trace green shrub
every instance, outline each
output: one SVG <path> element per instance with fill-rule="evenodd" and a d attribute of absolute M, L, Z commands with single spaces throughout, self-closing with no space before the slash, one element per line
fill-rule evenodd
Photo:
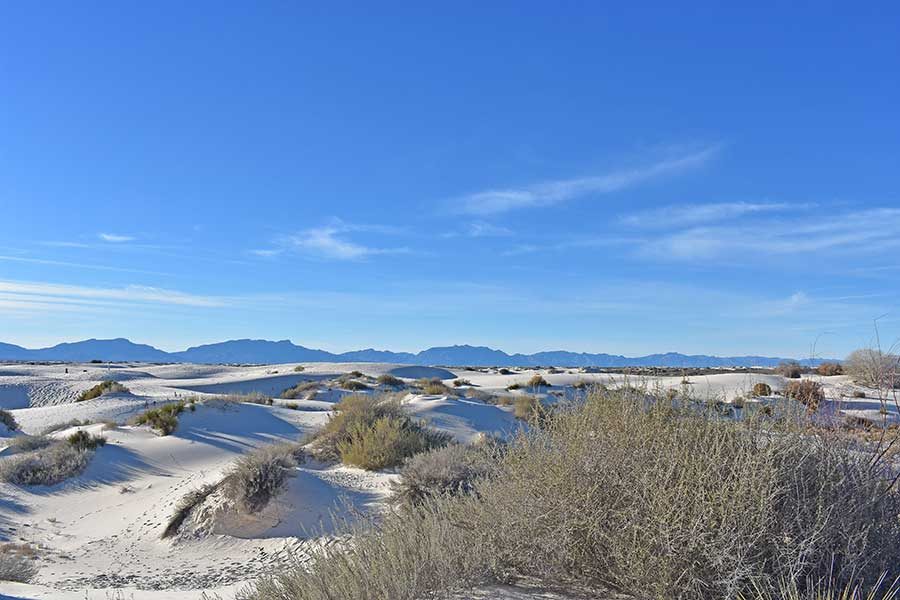
<path fill-rule="evenodd" d="M 753 386 L 752 391 L 752 396 L 757 397 L 767 397 L 772 395 L 772 388 L 767 384 L 762 382 L 758 382 Z"/>
<path fill-rule="evenodd" d="M 305 369 L 305 367 L 301 365 L 298 365 L 293 368 L 294 373 L 295 372 L 303 372 Z"/>
<path fill-rule="evenodd" d="M 147 425 L 164 436 L 171 434 L 176 428 L 178 424 L 178 417 L 184 410 L 186 406 L 182 401 L 165 405 L 145 412 L 135 418 L 133 423 L 137 425 Z"/>
<path fill-rule="evenodd" d="M 361 467 L 374 469 L 395 466 L 415 453 L 448 443 L 448 436 L 434 432 L 411 419 L 394 399 L 359 395 L 346 397 L 334 406 L 334 411 L 327 424 L 312 436 L 309 449 L 315 456 L 324 460 L 338 460 Z"/>
<path fill-rule="evenodd" d="M 284 407 L 290 409 L 294 410 L 298 410 L 299 409 L 299 405 L 295 402 L 288 402 L 284 404 Z"/>
<path fill-rule="evenodd" d="M 417 381 L 417 386 L 421 388 L 422 392 L 429 395 L 448 395 L 453 393 L 439 378 L 431 378 L 429 379 L 421 379 Z"/>
<path fill-rule="evenodd" d="M 14 416 L 10 412 L 6 410 L 0 409 L 0 423 L 6 426 L 8 430 L 12 431 L 16 431 L 20 428 Z"/>
<path fill-rule="evenodd" d="M 389 374 L 381 374 L 377 379 L 377 383 L 380 385 L 384 385 L 394 387 L 400 387 L 406 384 L 401 379 Z"/>
<path fill-rule="evenodd" d="M 452 382 L 455 387 L 470 386 L 472 386 L 472 384 L 469 380 L 461 378 L 457 378 Z"/>
<path fill-rule="evenodd" d="M 65 438 L 68 444 L 80 450 L 94 450 L 98 447 L 105 445 L 106 439 L 100 436 L 94 436 L 83 430 L 79 430 Z"/>
<path fill-rule="evenodd" d="M 281 492 L 292 472 L 300 464 L 306 460 L 300 444 L 286 442 L 264 446 L 242 456 L 236 460 L 223 481 L 225 494 L 247 513 L 256 513 L 263 509 L 275 495 Z"/>
<path fill-rule="evenodd" d="M 811 412 L 815 412 L 820 404 L 825 398 L 821 383 L 808 379 L 798 381 L 792 381 L 788 382 L 784 389 L 784 396 L 798 401 L 805 405 Z"/>
<path fill-rule="evenodd" d="M 341 388 L 351 391 L 360 391 L 372 389 L 367 385 L 359 381 L 353 380 L 348 380 L 341 383 Z"/>
<path fill-rule="evenodd" d="M 78 402 L 94 399 L 106 394 L 113 393 L 128 393 L 129 391 L 127 387 L 115 381 L 106 380 L 81 393 L 75 401 Z"/>

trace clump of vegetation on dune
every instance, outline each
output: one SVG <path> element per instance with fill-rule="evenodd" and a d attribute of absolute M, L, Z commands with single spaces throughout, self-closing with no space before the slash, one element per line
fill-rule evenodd
<path fill-rule="evenodd" d="M 418 454 L 406 460 L 400 470 L 401 479 L 393 485 L 395 501 L 402 504 L 417 505 L 429 498 L 472 493 L 477 480 L 486 476 L 496 465 L 495 454 L 498 449 L 488 443 L 477 446 L 468 446 L 457 444 L 451 444 L 446 446 Z"/>
<path fill-rule="evenodd" d="M 900 573 L 900 502 L 892 471 L 879 456 L 880 447 L 864 448 L 835 431 L 797 427 L 769 419 L 733 421 L 684 402 L 672 403 L 619 391 L 592 390 L 583 404 L 559 410 L 544 427 L 525 430 L 498 455 L 487 476 L 476 480 L 470 493 L 431 496 L 353 532 L 355 541 L 342 551 L 317 554 L 308 564 L 263 578 L 246 596 L 261 600 L 302 600 L 446 597 L 474 586 L 526 576 L 548 585 L 616 589 L 638 598 L 686 600 L 753 599 L 817 600 L 864 597 L 886 571 L 888 583 Z M 857 585 L 864 591 L 858 596 L 841 594 Z"/>
<path fill-rule="evenodd" d="M 104 438 L 79 431 L 64 440 L 53 440 L 41 437 L 31 439 L 24 449 L 20 448 L 16 453 L 8 457 L 0 458 L 0 480 L 17 485 L 54 485 L 81 473 L 89 463 L 96 449 L 106 443 Z"/>
<path fill-rule="evenodd" d="M 758 382 L 753 386 L 752 391 L 752 396 L 757 397 L 767 397 L 772 395 L 772 388 L 767 384 L 762 382 Z"/>
<path fill-rule="evenodd" d="M 11 543 L 0 544 L 0 581 L 23 583 L 29 583 L 37 576 L 38 570 L 35 560 L 35 551 L 33 547 L 27 544 Z"/>
<path fill-rule="evenodd" d="M 14 416 L 10 412 L 6 410 L 0 409 L 0 423 L 6 426 L 7 429 L 11 431 L 16 431 L 20 428 Z"/>
<path fill-rule="evenodd" d="M 816 367 L 816 374 L 823 376 L 835 376 L 844 374 L 842 363 L 832 362 L 824 362 Z"/>
<path fill-rule="evenodd" d="M 318 382 L 312 381 L 305 381 L 299 383 L 292 387 L 284 390 L 280 395 L 280 398 L 285 399 L 296 399 L 315 391 L 319 388 Z"/>
<path fill-rule="evenodd" d="M 530 378 L 526 385 L 531 388 L 546 387 L 551 387 L 551 385 L 542 375 L 536 374 Z"/>
<path fill-rule="evenodd" d="M 825 399 L 824 392 L 820 383 L 807 379 L 799 381 L 791 381 L 784 387 L 784 397 L 793 399 L 805 405 L 809 411 L 814 412 L 817 410 L 821 402 Z"/>
<path fill-rule="evenodd" d="M 115 393 L 128 393 L 129 389 L 125 386 L 115 381 L 106 380 L 81 393 L 75 401 L 78 402 L 94 399 L 106 394 Z"/>
<path fill-rule="evenodd" d="M 285 442 L 261 447 L 238 458 L 224 479 L 225 494 L 247 513 L 254 513 L 263 509 L 283 488 L 292 470 L 305 461 L 305 455 L 300 444 Z"/>
<path fill-rule="evenodd" d="M 425 379 L 421 379 L 416 382 L 417 387 L 421 389 L 424 394 L 433 395 L 449 395 L 453 393 L 451 389 L 443 383 L 443 381 L 438 378 L 427 378 Z"/>
<path fill-rule="evenodd" d="M 803 368 L 797 361 L 786 361 L 779 364 L 775 369 L 776 373 L 786 378 L 792 379 L 796 379 L 800 378 L 803 372 Z"/>
<path fill-rule="evenodd" d="M 393 387 L 401 387 L 405 385 L 403 381 L 399 378 L 389 374 L 382 374 L 376 380 L 379 385 L 383 385 Z"/>
<path fill-rule="evenodd" d="M 185 409 L 188 405 L 184 401 L 179 401 L 148 410 L 136 417 L 132 422 L 136 425 L 147 425 L 163 436 L 169 435 L 174 432 L 178 424 L 178 417 Z M 193 402 L 189 406 L 194 407 Z"/>
<path fill-rule="evenodd" d="M 398 401 L 390 396 L 375 397 L 371 396 L 353 395 L 344 398 L 334 406 L 334 412 L 326 425 L 312 436 L 309 446 L 310 452 L 318 458 L 326 460 L 337 460 L 367 469 L 380 469 L 399 465 L 406 458 L 423 451 L 446 444 L 449 440 L 448 436 L 434 431 L 415 421 L 402 410 Z"/>

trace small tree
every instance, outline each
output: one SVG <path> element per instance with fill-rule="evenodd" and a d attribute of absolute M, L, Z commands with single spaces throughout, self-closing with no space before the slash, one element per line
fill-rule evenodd
<path fill-rule="evenodd" d="M 900 385 L 900 359 L 897 355 L 885 353 L 878 349 L 858 349 L 851 353 L 844 362 L 844 370 L 855 382 L 872 387 L 881 388 L 893 388 Z"/>

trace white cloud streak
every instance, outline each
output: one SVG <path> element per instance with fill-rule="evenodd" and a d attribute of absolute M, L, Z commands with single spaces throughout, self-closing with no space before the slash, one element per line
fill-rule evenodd
<path fill-rule="evenodd" d="M 36 307 L 64 304 L 73 305 L 111 305 L 146 304 L 208 308 L 228 306 L 228 299 L 216 297 L 195 295 L 177 291 L 140 285 L 131 285 L 119 288 L 103 288 L 50 283 L 8 280 L 0 280 L 0 296 L 8 307 L 14 305 Z"/>
<path fill-rule="evenodd" d="M 804 209 L 810 206 L 805 204 L 769 203 L 732 202 L 728 203 L 692 204 L 675 205 L 639 212 L 624 216 L 621 220 L 623 224 L 634 227 L 651 228 L 661 228 L 677 226 L 685 226 L 722 221 L 755 214 L 778 212 L 794 209 Z"/>
<path fill-rule="evenodd" d="M 99 233 L 98 236 L 102 241 L 113 243 L 123 243 L 133 241 L 136 239 L 131 236 L 117 234 L 105 233 Z"/>
<path fill-rule="evenodd" d="M 501 213 L 518 209 L 552 206 L 579 197 L 590 195 L 603 195 L 623 190 L 662 176 L 674 175 L 703 166 L 717 154 L 718 146 L 703 149 L 693 153 L 661 161 L 647 166 L 587 177 L 544 182 L 521 188 L 488 190 L 460 197 L 453 201 L 453 210 L 458 213 L 482 216 Z"/>

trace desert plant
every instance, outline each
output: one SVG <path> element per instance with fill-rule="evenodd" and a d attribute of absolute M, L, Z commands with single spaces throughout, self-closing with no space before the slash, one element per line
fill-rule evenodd
<path fill-rule="evenodd" d="M 400 387 L 404 385 L 404 382 L 399 378 L 389 374 L 381 374 L 377 379 L 377 383 L 380 385 L 384 385 L 394 387 Z"/>
<path fill-rule="evenodd" d="M 840 363 L 834 362 L 823 362 L 816 367 L 816 374 L 823 376 L 835 376 L 843 374 L 843 367 Z"/>
<path fill-rule="evenodd" d="M 6 410 L 0 409 L 0 423 L 6 426 L 7 429 L 11 431 L 16 431 L 20 428 L 14 416 L 10 412 Z"/>
<path fill-rule="evenodd" d="M 284 390 L 279 396 L 283 399 L 296 399 L 304 395 L 317 390 L 319 387 L 319 383 L 314 381 L 305 381 L 299 383 L 292 387 Z"/>
<path fill-rule="evenodd" d="M 792 379 L 796 379 L 800 378 L 803 372 L 803 369 L 799 363 L 795 361 L 783 361 L 775 369 L 776 373 L 786 378 Z"/>
<path fill-rule="evenodd" d="M 452 382 L 455 387 L 470 386 L 472 386 L 472 384 L 469 380 L 461 378 L 457 378 Z"/>
<path fill-rule="evenodd" d="M 77 397 L 76 402 L 86 401 L 97 398 L 103 395 L 111 393 L 128 393 L 129 391 L 127 387 L 115 381 L 107 380 L 98 384 L 83 392 Z"/>
<path fill-rule="evenodd" d="M 536 374 L 530 378 L 526 385 L 531 388 L 546 387 L 550 387 L 550 385 L 540 374 Z"/>
<path fill-rule="evenodd" d="M 825 397 L 821 384 L 819 382 L 808 379 L 797 381 L 792 381 L 788 382 L 784 389 L 784 396 L 798 401 L 805 405 L 811 412 L 815 412 Z"/>
<path fill-rule="evenodd" d="M 191 512 L 205 500 L 210 495 L 218 489 L 218 485 L 214 484 L 207 484 L 198 489 L 190 491 L 181 498 L 176 505 L 175 510 L 170 518 L 164 531 L 161 536 L 163 539 L 171 537 L 177 534 L 185 520 L 190 516 Z"/>
<path fill-rule="evenodd" d="M 455 444 L 450 445 L 417 454 L 406 460 L 400 470 L 401 479 L 393 485 L 396 501 L 409 505 L 416 505 L 428 498 L 440 496 L 472 493 L 476 480 L 487 475 L 496 463 L 491 447 L 473 447 Z"/>
<path fill-rule="evenodd" d="M 752 391 L 752 396 L 757 397 L 766 397 L 772 395 L 772 388 L 767 384 L 763 382 L 758 382 L 753 386 Z"/>
<path fill-rule="evenodd" d="M 520 420 L 532 422 L 539 425 L 543 425 L 546 419 L 550 418 L 550 411 L 538 398 L 528 395 L 518 396 L 514 399 L 513 405 L 513 409 L 515 417 Z"/>
<path fill-rule="evenodd" d="M 341 383 L 341 387 L 346 390 L 353 391 L 359 391 L 368 390 L 371 388 L 369 386 L 362 382 L 354 380 L 346 380 Z"/>
<path fill-rule="evenodd" d="M 305 369 L 305 367 L 301 365 L 298 365 L 293 368 L 294 373 L 295 372 L 303 372 Z"/>
<path fill-rule="evenodd" d="M 305 461 L 305 455 L 300 444 L 285 442 L 261 447 L 237 459 L 223 481 L 223 489 L 226 495 L 247 513 L 255 513 L 261 510 L 282 490 L 293 470 L 299 464 Z"/>
<path fill-rule="evenodd" d="M 11 455 L 20 453 L 29 452 L 50 446 L 55 440 L 45 435 L 22 435 L 17 437 L 12 438 L 7 441 L 7 453 Z"/>
<path fill-rule="evenodd" d="M 873 388 L 892 388 L 900 386 L 900 358 L 896 355 L 885 353 L 877 349 L 860 349 L 851 353 L 844 362 L 844 370 L 853 381 Z"/>
<path fill-rule="evenodd" d="M 865 398 L 867 397 L 866 392 L 859 390 L 857 390 L 852 393 L 852 397 L 860 399 Z"/>
<path fill-rule="evenodd" d="M 475 494 L 429 498 L 410 508 L 388 514 L 368 532 L 357 529 L 345 551 L 316 554 L 311 562 L 262 579 L 250 595 L 259 600 L 303 600 L 450 597 L 459 590 L 493 580 L 507 580 L 521 574 L 546 583 L 569 583 L 587 587 L 608 585 L 641 598 L 681 600 L 718 600 L 724 598 L 822 600 L 833 596 L 791 595 L 784 582 L 803 590 L 827 581 L 835 591 L 852 585 L 875 586 L 883 572 L 894 578 L 900 558 L 900 502 L 889 466 L 844 437 L 801 429 L 764 428 L 764 421 L 733 421 L 682 403 L 659 401 L 636 402 L 627 392 L 592 392 L 584 403 L 561 412 L 546 427 L 522 432 L 504 452 L 491 476 L 478 481 Z"/>
<path fill-rule="evenodd" d="M 506 387 L 506 390 L 510 391 L 514 391 L 522 388 L 522 385 L 518 383 L 512 383 Z"/>
<path fill-rule="evenodd" d="M 92 450 L 62 441 L 30 452 L 18 454 L 5 458 L 0 458 L 0 480 L 17 485 L 54 485 L 81 473 L 88 464 L 94 453 Z"/>
<path fill-rule="evenodd" d="M 66 442 L 77 449 L 82 450 L 94 450 L 98 447 L 105 445 L 106 439 L 101 436 L 94 436 L 83 430 L 78 431 L 73 433 L 66 438 Z"/>
<path fill-rule="evenodd" d="M 5 543 L 0 545 L 0 581 L 23 583 L 29 583 L 37 576 L 38 568 L 34 561 L 34 551 L 32 547 L 24 544 Z"/>
<path fill-rule="evenodd" d="M 178 424 L 178 417 L 184 410 L 186 406 L 185 402 L 180 401 L 146 411 L 135 418 L 132 422 L 137 425 L 148 425 L 159 433 L 164 436 L 169 435 L 175 430 Z"/>
<path fill-rule="evenodd" d="M 293 410 L 297 410 L 300 408 L 299 407 L 298 403 L 294 402 L 288 402 L 283 405 L 286 408 Z"/>
<path fill-rule="evenodd" d="M 445 395 L 453 393 L 439 378 L 431 378 L 429 379 L 421 379 L 417 381 L 417 384 L 425 394 L 434 395 Z"/>
<path fill-rule="evenodd" d="M 449 441 L 446 435 L 435 432 L 411 419 L 402 409 L 397 401 L 390 397 L 359 396 L 346 396 L 334 406 L 334 412 L 324 427 L 313 435 L 309 445 L 310 451 L 319 458 L 327 460 L 339 460 L 365 468 L 382 468 L 399 464 L 412 454 L 445 444 Z"/>
<path fill-rule="evenodd" d="M 500 368 L 498 371 L 499 374 L 504 375 L 509 375 L 513 373 L 510 369 L 506 368 Z"/>

